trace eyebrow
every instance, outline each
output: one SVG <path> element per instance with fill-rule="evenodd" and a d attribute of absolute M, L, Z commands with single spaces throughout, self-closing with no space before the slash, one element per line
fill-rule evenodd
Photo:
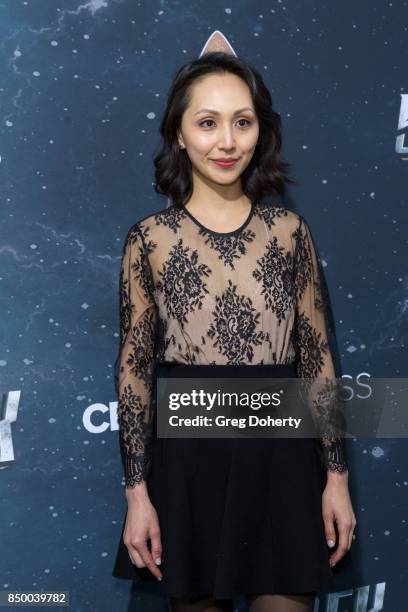
<path fill-rule="evenodd" d="M 193 114 L 196 115 L 203 112 L 208 112 L 219 116 L 220 112 L 213 109 L 205 108 L 203 108 Z M 247 110 L 254 112 L 252 108 L 250 107 L 243 107 L 245 108 L 238 109 L 238 110 L 234 112 L 234 115 L 241 113 Z"/>

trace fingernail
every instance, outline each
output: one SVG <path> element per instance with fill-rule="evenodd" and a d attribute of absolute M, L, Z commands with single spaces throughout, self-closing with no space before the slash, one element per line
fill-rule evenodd
<path fill-rule="evenodd" d="M 157 565 L 160 565 L 161 563 L 161 558 L 159 557 L 160 558 L 156 558 L 155 561 Z"/>
<path fill-rule="evenodd" d="M 158 577 L 160 576 L 157 577 L 160 582 L 162 579 L 162 577 Z"/>
<path fill-rule="evenodd" d="M 335 543 L 334 541 L 330 539 L 330 540 L 327 541 L 329 547 L 333 547 Z"/>

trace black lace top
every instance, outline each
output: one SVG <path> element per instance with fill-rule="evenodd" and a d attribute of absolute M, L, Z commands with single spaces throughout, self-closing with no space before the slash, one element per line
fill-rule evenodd
<path fill-rule="evenodd" d="M 146 479 L 150 465 L 149 442 L 152 432 L 152 392 L 156 362 L 174 362 L 190 364 L 281 364 L 298 360 L 297 377 L 309 378 L 310 406 L 324 423 L 320 446 L 325 468 L 341 472 L 347 469 L 343 439 L 333 433 L 331 407 L 335 406 L 336 374 L 328 333 L 332 325 L 331 313 L 319 257 L 308 224 L 302 216 L 278 205 L 256 202 L 244 223 L 234 231 L 223 233 L 207 229 L 186 209 L 174 205 L 140 219 L 129 229 L 124 243 L 120 275 L 120 348 L 116 364 L 116 382 L 118 397 L 119 440 L 127 487 Z"/>

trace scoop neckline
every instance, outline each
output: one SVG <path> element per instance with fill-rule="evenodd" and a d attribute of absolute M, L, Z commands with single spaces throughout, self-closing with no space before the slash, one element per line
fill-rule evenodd
<path fill-rule="evenodd" d="M 244 221 L 239 227 L 234 230 L 227 232 L 222 232 L 216 231 L 206 227 L 183 205 L 183 210 L 192 221 L 202 229 L 210 234 L 218 236 L 229 236 L 237 234 L 241 231 L 248 225 L 251 220 L 254 213 L 255 207 L 255 202 L 251 200 L 251 207 L 247 217 Z"/>

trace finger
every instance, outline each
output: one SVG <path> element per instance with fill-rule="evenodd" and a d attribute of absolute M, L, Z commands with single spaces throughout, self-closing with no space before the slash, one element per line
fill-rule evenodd
<path fill-rule="evenodd" d="M 353 538 L 354 528 L 352 525 L 349 531 L 348 542 L 348 549 L 350 549 L 352 544 Z"/>
<path fill-rule="evenodd" d="M 349 548 L 350 549 L 354 539 L 355 539 L 355 536 L 354 532 L 356 525 L 356 521 L 354 516 L 353 519 L 350 531 Z"/>
<path fill-rule="evenodd" d="M 137 551 L 133 546 L 130 550 L 128 548 L 128 552 L 130 557 L 133 564 L 140 568 L 144 567 L 144 563 L 141 557 Z"/>
<path fill-rule="evenodd" d="M 150 534 L 152 556 L 154 561 L 157 565 L 161 565 L 162 553 L 162 549 L 160 529 L 156 529 L 155 531 Z"/>
<path fill-rule="evenodd" d="M 324 518 L 325 533 L 327 545 L 331 548 L 335 547 L 336 541 L 336 534 L 334 526 L 333 518 L 328 516 Z"/>
<path fill-rule="evenodd" d="M 138 544 L 137 548 L 138 552 L 142 558 L 143 561 L 148 569 L 150 570 L 152 574 L 160 580 L 162 579 L 162 574 L 160 570 L 157 566 L 153 559 L 152 555 L 147 546 L 146 543 Z"/>
<path fill-rule="evenodd" d="M 332 566 L 340 560 L 348 550 L 347 546 L 348 542 L 349 530 L 350 528 L 348 524 L 342 523 L 338 524 L 339 536 L 339 543 L 338 547 L 331 557 L 331 564 Z"/>

